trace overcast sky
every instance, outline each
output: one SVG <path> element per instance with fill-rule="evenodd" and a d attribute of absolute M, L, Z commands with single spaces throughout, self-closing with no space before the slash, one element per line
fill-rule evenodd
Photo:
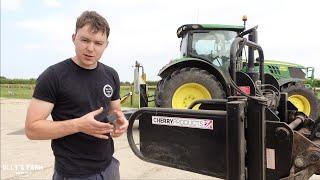
<path fill-rule="evenodd" d="M 95 10 L 107 18 L 111 28 L 108 47 L 100 61 L 118 70 L 121 81 L 133 81 L 133 65 L 136 60 L 143 64 L 149 80 L 158 80 L 157 72 L 173 58 L 179 57 L 179 40 L 176 35 L 177 28 L 183 24 L 202 23 L 242 25 L 241 18 L 245 13 L 248 17 L 247 27 L 251 27 L 255 25 L 259 25 L 259 43 L 264 48 L 265 59 L 280 60 L 300 64 L 306 66 L 312 66 L 316 68 L 316 77 L 320 79 L 320 22 L 320 12 L 318 2 L 314 0 L 301 1 L 285 0 L 266 0 L 262 1 L 256 0 L 199 0 L 195 1 L 135 0 L 78 0 L 74 1 L 60 0 L 1 0 L 1 76 L 12 78 L 35 78 L 49 66 L 70 57 L 74 56 L 74 47 L 70 37 L 74 31 L 76 18 L 85 10 Z"/>

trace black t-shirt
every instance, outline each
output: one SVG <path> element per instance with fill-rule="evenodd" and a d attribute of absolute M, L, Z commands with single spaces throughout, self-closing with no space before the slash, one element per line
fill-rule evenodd
<path fill-rule="evenodd" d="M 88 113 L 101 107 L 104 107 L 104 112 L 95 119 L 102 120 L 107 115 L 109 102 L 120 98 L 120 86 L 118 74 L 115 70 L 99 62 L 95 69 L 88 70 L 81 67 L 74 63 L 71 59 L 67 59 L 48 68 L 41 74 L 37 80 L 33 97 L 38 99 L 53 103 L 54 107 L 51 114 L 54 121 L 61 121 L 80 117 Z M 60 138 L 52 140 L 51 145 L 55 158 L 55 168 L 58 173 L 66 177 L 85 177 L 100 172 L 106 168 L 111 161 L 112 156 L 114 152 L 114 146 L 112 138 L 105 140 L 96 138 L 83 133 L 77 133 Z"/>

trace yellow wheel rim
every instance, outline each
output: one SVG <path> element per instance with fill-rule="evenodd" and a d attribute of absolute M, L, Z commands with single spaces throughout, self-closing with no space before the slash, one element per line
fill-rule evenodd
<path fill-rule="evenodd" d="M 310 115 L 311 111 L 311 106 L 309 101 L 308 100 L 308 99 L 301 95 L 292 95 L 290 96 L 289 96 L 288 100 L 298 108 L 298 111 L 300 111 L 304 113 L 308 116 Z"/>
<path fill-rule="evenodd" d="M 181 86 L 174 92 L 172 100 L 172 108 L 181 109 L 187 109 L 188 107 L 193 101 L 201 99 L 212 99 L 212 98 L 209 91 L 205 87 L 200 84 L 196 83 L 188 83 Z M 199 105 L 198 105 L 193 108 L 194 109 L 198 109 Z"/>

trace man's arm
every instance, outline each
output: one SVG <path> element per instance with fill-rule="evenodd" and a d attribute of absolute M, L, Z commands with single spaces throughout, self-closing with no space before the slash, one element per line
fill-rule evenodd
<path fill-rule="evenodd" d="M 102 112 L 103 108 L 93 111 L 79 118 L 61 121 L 51 121 L 47 120 L 47 118 L 51 112 L 55 104 L 33 98 L 30 103 L 28 110 L 25 124 L 25 128 L 26 136 L 30 139 L 36 140 L 55 139 L 59 138 L 79 132 L 82 132 L 95 137 L 105 139 L 109 138 L 105 134 L 109 133 L 113 131 L 113 126 L 108 123 L 103 123 L 95 120 L 94 117 Z"/>
<path fill-rule="evenodd" d="M 120 99 L 109 102 L 110 103 L 109 114 L 114 113 L 117 118 L 117 120 L 115 122 L 115 129 L 113 133 L 112 132 L 112 137 L 118 137 L 120 136 L 127 131 L 128 125 L 128 121 L 125 117 L 122 111 L 121 110 L 121 106 Z"/>

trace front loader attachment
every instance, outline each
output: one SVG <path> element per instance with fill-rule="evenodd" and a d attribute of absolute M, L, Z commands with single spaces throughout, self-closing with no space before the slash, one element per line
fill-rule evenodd
<path fill-rule="evenodd" d="M 307 179 L 315 173 L 319 173 L 320 153 L 320 146 L 291 129 L 289 125 L 283 122 L 267 120 L 265 115 L 266 107 L 263 101 L 257 103 L 257 100 L 248 100 L 243 98 L 226 102 L 226 110 L 182 110 L 162 108 L 143 108 L 135 112 L 130 118 L 128 133 L 128 138 L 130 146 L 135 154 L 141 159 L 145 161 L 166 166 L 185 170 L 220 178 L 229 179 Z M 139 148 L 134 140 L 133 125 L 136 120 L 139 121 Z"/>

